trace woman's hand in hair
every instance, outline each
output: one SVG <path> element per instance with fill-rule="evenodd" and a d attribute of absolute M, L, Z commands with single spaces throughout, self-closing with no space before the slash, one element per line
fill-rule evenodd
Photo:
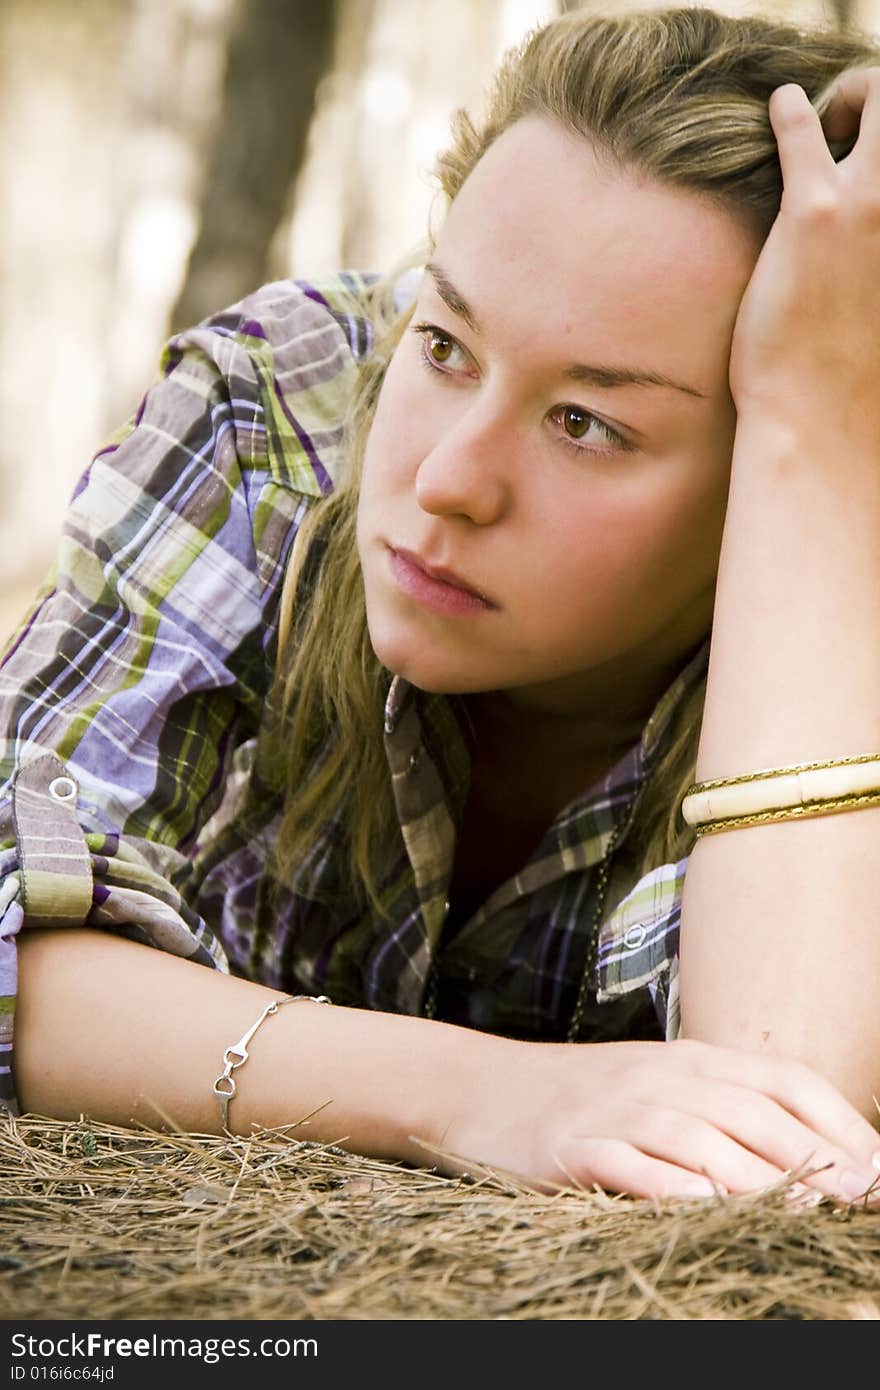
<path fill-rule="evenodd" d="M 774 91 L 768 107 L 783 173 L 784 189 L 780 210 L 762 249 L 739 310 L 732 344 L 730 383 L 739 414 L 756 415 L 791 429 L 821 453 L 824 445 L 834 450 L 836 465 L 843 446 L 858 459 L 876 462 L 880 427 L 880 68 L 849 69 L 834 85 L 822 120 L 799 85 L 786 85 Z M 855 139 L 849 152 L 836 163 L 828 142 L 837 148 Z"/>
<path fill-rule="evenodd" d="M 747 1192 L 774 1186 L 795 1170 L 814 1191 L 842 1200 L 855 1200 L 876 1183 L 880 1201 L 880 1171 L 871 1162 L 880 1149 L 880 1135 L 825 1079 L 801 1064 L 688 1040 L 670 1043 L 536 1044 L 486 1038 L 486 1063 L 477 1067 L 463 1097 L 464 1107 L 439 1139 L 442 1152 L 460 1156 L 460 1162 L 445 1158 L 441 1166 L 448 1172 L 474 1171 L 474 1163 L 511 1173 L 542 1191 L 573 1185 L 653 1198 Z"/>

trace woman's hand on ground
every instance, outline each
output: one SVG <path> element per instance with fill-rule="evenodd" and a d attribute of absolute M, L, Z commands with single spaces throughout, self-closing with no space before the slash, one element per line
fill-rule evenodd
<path fill-rule="evenodd" d="M 771 97 L 769 111 L 778 146 L 785 186 L 780 211 L 766 240 L 740 306 L 731 353 L 730 384 L 738 412 L 752 411 L 815 428 L 832 444 L 855 438 L 875 458 L 880 430 L 880 223 L 880 67 L 850 69 L 838 78 L 822 121 L 801 87 L 792 84 L 778 88 Z M 828 144 L 853 139 L 852 150 L 836 164 Z"/>
<path fill-rule="evenodd" d="M 439 1164 L 444 1172 L 460 1173 L 475 1163 L 514 1174 L 541 1191 L 575 1184 L 643 1197 L 705 1196 L 717 1191 L 739 1193 L 769 1188 L 795 1171 L 818 1193 L 851 1202 L 863 1196 L 873 1184 L 880 1200 L 880 1135 L 827 1081 L 801 1064 L 689 1040 L 670 1043 L 539 1044 L 494 1040 L 502 1044 L 475 1073 L 464 1111 L 448 1126 L 439 1146 L 447 1157 Z"/>

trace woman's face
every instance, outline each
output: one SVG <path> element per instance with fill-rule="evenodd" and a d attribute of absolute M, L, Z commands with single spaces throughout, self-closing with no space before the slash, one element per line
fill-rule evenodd
<path fill-rule="evenodd" d="M 574 708 L 600 686 L 635 680 L 646 691 L 700 641 L 710 626 L 735 423 L 727 364 L 737 307 L 760 248 L 731 215 L 704 199 L 600 162 L 589 142 L 543 117 L 528 117 L 499 137 L 468 178 L 452 206 L 419 291 L 413 318 L 389 366 L 366 450 L 358 518 L 358 546 L 364 575 L 370 636 L 381 663 L 426 690 L 453 692 L 504 690 Z"/>

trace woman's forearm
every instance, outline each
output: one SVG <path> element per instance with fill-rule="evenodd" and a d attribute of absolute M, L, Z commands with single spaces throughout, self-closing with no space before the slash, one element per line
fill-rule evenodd
<path fill-rule="evenodd" d="M 270 1015 L 249 1042 L 250 1057 L 236 1073 L 238 1092 L 229 1105 L 228 1127 L 233 1133 L 249 1134 L 253 1126 L 292 1126 L 290 1138 L 337 1144 L 358 1154 L 431 1166 L 453 1176 L 487 1164 L 549 1191 L 571 1182 L 650 1196 L 712 1194 L 715 1182 L 731 1192 L 761 1188 L 819 1156 L 821 1170 L 810 1182 L 830 1197 L 860 1195 L 874 1182 L 877 1135 L 824 1080 L 784 1062 L 699 1046 L 655 1043 L 549 1044 L 522 1042 L 426 1019 L 299 1002 Z M 24 1110 L 64 1119 L 87 1117 L 126 1126 L 134 1122 L 186 1132 L 219 1133 L 219 1111 L 211 1086 L 221 1071 L 223 1050 L 239 1040 L 277 992 L 92 929 L 23 931 L 14 1072 Z M 670 1129 L 670 1095 L 680 1114 Z"/>
<path fill-rule="evenodd" d="M 284 994 L 97 930 L 23 930 L 19 943 L 19 1003 L 16 1017 L 14 1073 L 20 1102 L 24 1110 L 59 1118 L 89 1117 L 126 1126 L 134 1121 L 162 1129 L 170 1121 L 183 1131 L 220 1132 L 219 1106 L 211 1087 L 223 1070 L 223 1051 L 241 1038 L 269 1001 Z M 365 1155 L 424 1163 L 431 1160 L 408 1136 L 438 1144 L 463 1086 L 465 1052 L 472 1064 L 479 1041 L 466 1030 L 417 1018 L 305 1002 L 293 1004 L 268 1017 L 248 1045 L 249 1059 L 234 1074 L 238 1092 L 229 1105 L 228 1126 L 234 1133 L 249 1134 L 252 1125 L 287 1126 L 318 1110 L 293 1137 L 337 1144 Z"/>
<path fill-rule="evenodd" d="M 737 435 L 717 591 L 705 711 L 697 768 L 699 781 L 804 761 L 880 751 L 880 457 L 854 459 L 828 420 L 811 430 L 805 412 L 792 423 L 742 420 Z M 681 958 L 682 1026 L 689 1037 L 799 1058 L 825 1073 L 865 1114 L 876 1119 L 872 1096 L 880 1095 L 880 904 L 876 888 L 880 854 L 880 807 L 855 812 L 770 824 L 702 837 L 694 847 L 684 889 Z"/>

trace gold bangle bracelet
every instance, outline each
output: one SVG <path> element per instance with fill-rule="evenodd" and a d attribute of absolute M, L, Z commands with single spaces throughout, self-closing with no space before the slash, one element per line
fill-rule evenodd
<path fill-rule="evenodd" d="M 857 765 L 876 761 L 880 764 L 880 753 L 870 753 L 820 761 L 805 762 L 779 767 L 761 769 L 733 777 L 705 780 L 694 784 L 689 790 L 689 794 L 710 790 L 722 787 L 744 784 L 758 780 L 841 766 Z"/>
<path fill-rule="evenodd" d="M 802 804 L 703 822 L 693 827 L 698 838 L 723 831 L 763 824 L 821 816 L 880 805 L 880 791 L 871 793 Z"/>
<path fill-rule="evenodd" d="M 737 778 L 718 779 L 696 783 L 689 789 L 682 802 L 681 813 L 684 821 L 692 827 L 727 820 L 742 822 L 742 818 L 761 815 L 800 806 L 821 806 L 880 793 L 880 755 L 860 755 L 849 759 L 797 765 L 752 772 Z"/>

